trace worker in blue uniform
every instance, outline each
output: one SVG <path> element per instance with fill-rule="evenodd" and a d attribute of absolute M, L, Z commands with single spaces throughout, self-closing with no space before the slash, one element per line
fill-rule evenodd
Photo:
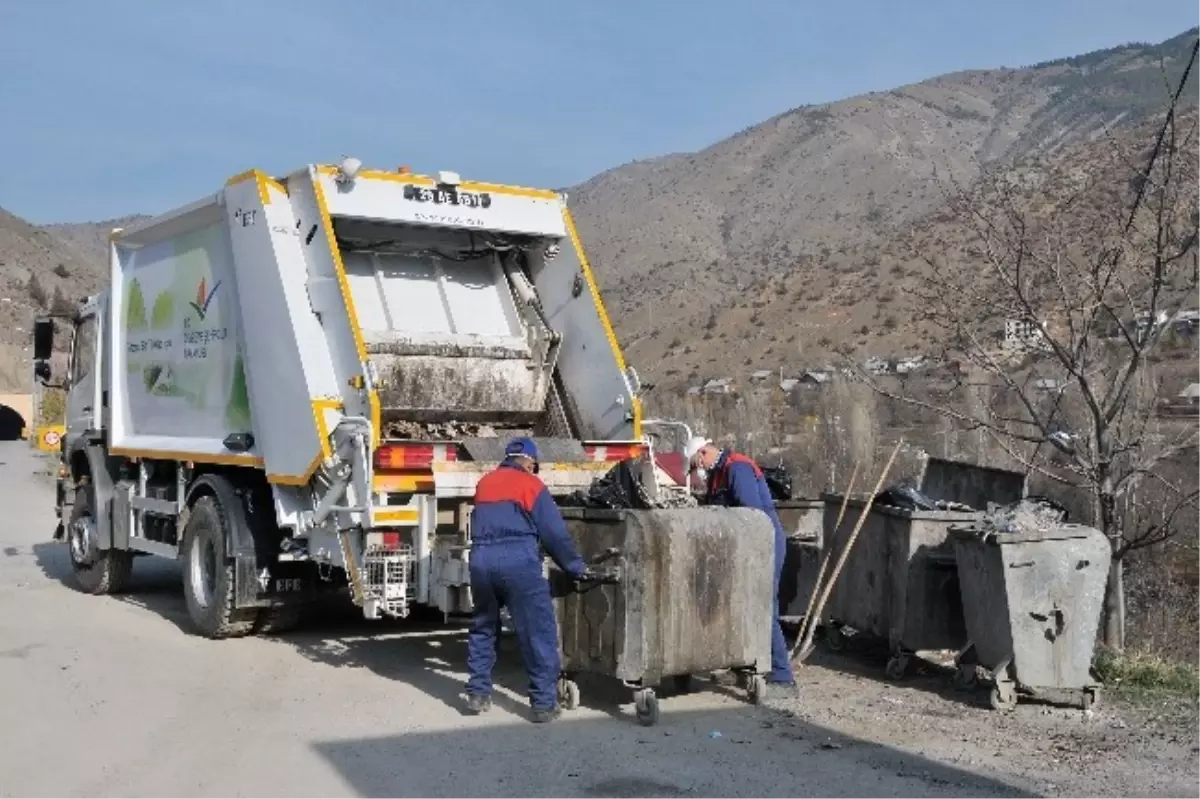
<path fill-rule="evenodd" d="M 769 517 L 775 530 L 775 547 L 772 634 L 771 642 L 771 670 L 766 679 L 771 693 L 791 693 L 795 685 L 788 648 L 780 624 L 778 595 L 782 569 L 786 553 L 786 536 L 769 489 L 760 467 L 749 457 L 731 450 L 718 448 L 705 438 L 695 437 L 686 444 L 685 451 L 691 472 L 707 486 L 707 501 L 711 504 L 759 509 Z"/>
<path fill-rule="evenodd" d="M 548 722 L 559 716 L 557 685 L 561 666 L 557 626 L 548 583 L 543 573 L 542 547 L 565 573 L 578 580 L 587 576 L 587 568 L 568 532 L 556 503 L 538 476 L 538 452 L 535 442 L 523 436 L 507 443 L 504 462 L 477 483 L 471 522 L 470 578 L 474 608 L 468 643 L 467 710 L 475 714 L 491 709 L 492 671 L 496 661 L 501 608 L 506 606 L 514 626 L 529 682 L 529 696 L 534 722 Z"/>

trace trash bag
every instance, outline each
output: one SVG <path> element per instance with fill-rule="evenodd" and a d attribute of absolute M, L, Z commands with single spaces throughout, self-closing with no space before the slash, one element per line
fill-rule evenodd
<path fill-rule="evenodd" d="M 586 491 L 575 491 L 562 502 L 564 506 L 600 509 L 644 509 L 675 507 L 689 507 L 697 505 L 696 500 L 684 491 L 660 490 L 660 500 L 656 502 L 651 500 L 640 478 L 639 469 L 635 468 L 638 459 L 631 458 L 619 462 L 589 486 Z"/>
<path fill-rule="evenodd" d="M 763 468 L 762 472 L 772 497 L 776 501 L 785 501 L 793 498 L 793 483 L 791 474 L 783 465 L 777 467 Z"/>
<path fill-rule="evenodd" d="M 883 506 L 889 506 L 905 510 L 933 511 L 937 509 L 936 502 L 916 488 L 904 483 L 899 483 L 893 485 L 876 495 L 873 503 Z"/>

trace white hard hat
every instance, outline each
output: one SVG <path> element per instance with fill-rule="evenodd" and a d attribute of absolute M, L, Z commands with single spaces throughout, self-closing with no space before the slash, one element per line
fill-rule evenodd
<path fill-rule="evenodd" d="M 685 457 L 689 462 L 704 447 L 711 443 L 707 438 L 700 436 L 689 438 L 684 448 L 684 453 Z"/>

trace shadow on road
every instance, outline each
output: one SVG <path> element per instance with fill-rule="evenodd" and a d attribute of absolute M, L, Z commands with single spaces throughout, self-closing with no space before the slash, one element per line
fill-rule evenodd
<path fill-rule="evenodd" d="M 153 612 L 172 622 L 183 631 L 192 634 L 182 590 L 180 566 L 175 562 L 164 558 L 149 556 L 140 556 L 135 559 L 131 582 L 125 593 L 113 595 L 107 599 L 118 601 Z M 47 578 L 60 582 L 72 590 L 78 590 L 73 575 L 66 544 L 61 542 L 41 542 L 33 545 L 32 550 L 36 563 Z"/>
<path fill-rule="evenodd" d="M 407 621 L 365 621 L 345 596 L 333 596 L 311 609 L 302 629 L 274 637 L 313 661 L 345 668 L 364 668 L 390 679 L 405 681 L 460 712 L 467 650 L 465 626 L 443 623 L 441 614 L 416 611 Z M 193 634 L 183 597 L 179 564 L 163 558 L 147 556 L 136 559 L 129 590 L 110 599 L 146 609 L 172 622 L 184 633 Z M 818 646 L 807 662 L 883 683 L 887 646 L 865 636 L 850 636 L 845 653 L 828 652 L 818 637 Z M 501 638 L 500 653 L 494 677 L 497 688 L 493 702 L 515 713 L 527 713 L 527 683 L 514 637 L 506 635 Z M 633 716 L 621 706 L 631 703 L 631 692 L 617 682 L 586 673 L 578 677 L 583 705 L 628 720 Z M 914 657 L 913 674 L 902 684 L 937 694 L 955 703 L 985 705 L 984 695 L 956 692 L 949 681 L 953 670 Z M 46 576 L 76 590 L 69 559 L 64 543 L 46 542 L 33 545 L 35 560 Z M 698 690 L 715 690 L 741 698 L 740 692 L 702 680 L 694 681 Z M 674 692 L 669 681 L 658 688 L 661 696 L 669 696 Z"/>
<path fill-rule="evenodd" d="M 987 707 L 986 693 L 981 690 L 964 692 L 954 688 L 952 680 L 955 670 L 953 666 L 943 665 L 915 656 L 911 657 L 907 675 L 899 683 L 885 677 L 885 667 L 890 655 L 886 641 L 864 635 L 847 635 L 845 650 L 833 653 L 824 643 L 820 633 L 816 637 L 816 647 L 805 663 L 818 666 L 837 672 L 854 675 L 876 682 L 916 689 L 932 694 L 953 703 Z"/>
<path fill-rule="evenodd" d="M 605 716 L 575 717 L 569 714 L 550 725 L 500 722 L 479 727 L 374 738 L 317 742 L 314 747 L 360 796 L 585 796 L 618 797 L 756 796 L 1033 796 L 1017 786 L 851 737 L 776 713 L 735 708 L 667 713 L 658 727 L 628 726 Z"/>
<path fill-rule="evenodd" d="M 365 668 L 386 678 L 406 682 L 457 711 L 464 710 L 463 683 L 467 651 L 465 626 L 443 623 L 441 614 L 417 611 L 407 620 L 366 621 L 346 596 L 332 596 L 309 609 L 305 624 L 294 632 L 272 636 L 281 645 L 291 646 L 310 661 L 346 668 Z M 136 559 L 129 588 L 125 593 L 105 598 L 142 608 L 174 623 L 183 633 L 194 634 L 184 601 L 179 564 L 166 559 L 146 556 Z M 527 683 L 515 639 L 509 634 L 501 637 L 498 662 L 494 675 L 496 690 L 492 699 L 497 706 L 517 714 L 528 714 Z M 630 692 L 618 684 L 584 675 L 579 678 L 584 705 L 620 716 L 622 703 L 631 702 Z M 33 545 L 35 559 L 45 576 L 77 591 L 65 543 L 45 542 Z"/>
<path fill-rule="evenodd" d="M 443 622 L 440 613 L 420 614 L 403 621 L 366 621 L 344 606 L 319 608 L 316 617 L 301 630 L 278 637 L 310 660 L 343 668 L 364 668 L 385 678 L 405 682 L 461 713 L 465 703 L 463 675 L 467 658 L 467 633 L 464 625 Z M 500 708 L 523 717 L 528 715 L 528 683 L 515 637 L 507 634 L 500 639 L 498 660 L 493 676 L 495 687 L 493 702 Z M 614 680 L 595 675 L 577 676 L 582 705 L 633 723 L 633 714 L 621 706 L 633 703 L 631 691 Z M 664 687 L 660 695 L 671 695 Z"/>

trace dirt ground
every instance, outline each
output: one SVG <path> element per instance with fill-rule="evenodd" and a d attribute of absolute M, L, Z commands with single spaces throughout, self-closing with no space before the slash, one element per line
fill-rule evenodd
<path fill-rule="evenodd" d="M 908 678 L 896 684 L 882 677 L 887 654 L 871 643 L 852 641 L 845 652 L 834 654 L 820 647 L 798 675 L 802 689 L 797 700 L 776 705 L 797 719 L 981 775 L 989 775 L 1041 796 L 1197 796 L 1198 768 L 1197 702 L 1170 695 L 1113 696 L 1104 693 L 1095 709 L 1087 711 L 1031 701 L 1021 702 L 1013 712 L 996 712 L 989 707 L 986 686 L 965 694 L 951 687 L 952 668 L 926 660 L 919 661 Z"/>
<path fill-rule="evenodd" d="M 0 446 L 0 656 L 0 796 L 215 796 L 248 795 L 327 796 L 1030 796 L 1035 795 L 1196 796 L 1197 748 L 1195 706 L 1104 704 L 1094 713 L 1024 704 L 1008 715 L 986 709 L 984 699 L 951 691 L 948 675 L 932 667 L 900 684 L 886 683 L 879 653 L 856 642 L 841 656 L 820 650 L 801 674 L 798 699 L 769 707 L 750 707 L 738 691 L 701 681 L 689 695 L 662 694 L 660 725 L 646 729 L 633 722 L 629 691 L 601 679 L 581 679 L 583 706 L 550 725 L 529 724 L 521 669 L 511 640 L 503 642 L 495 709 L 482 718 L 461 715 L 466 640 L 462 629 L 433 624 L 365 622 L 343 611 L 288 636 L 213 642 L 191 634 L 175 564 L 152 558 L 138 559 L 130 594 L 95 598 L 74 590 L 65 549 L 49 541 L 54 526 L 52 485 L 43 474 L 45 464 L 16 442 Z"/>

